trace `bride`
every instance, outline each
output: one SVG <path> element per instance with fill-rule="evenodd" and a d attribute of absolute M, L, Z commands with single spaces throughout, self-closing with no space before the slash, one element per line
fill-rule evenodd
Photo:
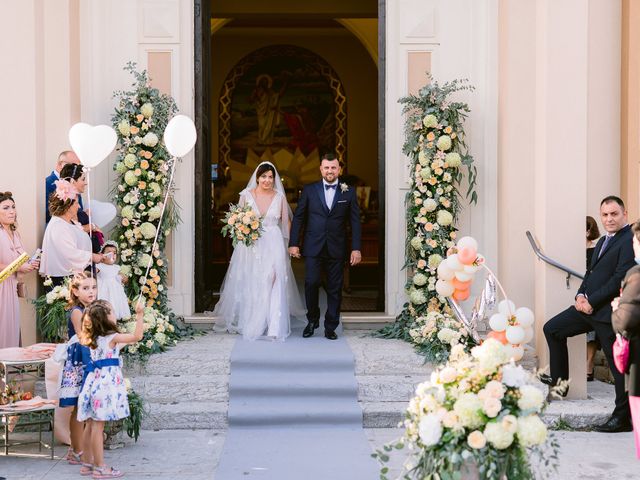
<path fill-rule="evenodd" d="M 245 339 L 252 340 L 265 337 L 283 341 L 290 333 L 290 316 L 303 317 L 305 312 L 291 267 L 287 249 L 292 214 L 287 202 L 284 189 L 280 177 L 273 164 L 264 161 L 256 168 L 247 186 L 240 194 L 239 204 L 243 206 L 248 205 L 262 218 L 262 235 L 251 248 L 239 243 L 235 248 L 221 288 L 220 299 L 214 310 L 214 314 L 224 320 L 224 325 L 217 325 L 228 331 L 241 333 Z"/>

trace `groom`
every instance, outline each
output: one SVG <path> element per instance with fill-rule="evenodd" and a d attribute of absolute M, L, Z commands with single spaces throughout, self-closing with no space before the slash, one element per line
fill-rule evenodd
<path fill-rule="evenodd" d="M 351 242 L 350 265 L 357 265 L 361 260 L 360 246 L 361 242 L 360 214 L 354 188 L 339 182 L 340 164 L 333 154 L 327 154 L 322 157 L 320 168 L 322 181 L 306 185 L 303 190 L 292 221 L 289 245 L 289 252 L 292 257 L 300 258 L 300 233 L 304 226 L 305 292 L 308 325 L 304 328 L 303 337 L 310 337 L 319 326 L 320 311 L 318 303 L 322 269 L 326 271 L 327 283 L 325 288 L 327 295 L 327 308 L 324 324 L 326 338 L 332 340 L 338 339 L 335 330 L 339 324 L 341 298 L 346 250 L 346 222 L 351 224 Z"/>

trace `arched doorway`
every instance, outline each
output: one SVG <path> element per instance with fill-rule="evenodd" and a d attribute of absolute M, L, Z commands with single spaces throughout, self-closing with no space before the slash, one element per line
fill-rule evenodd
<path fill-rule="evenodd" d="M 204 16 L 196 30 L 196 123 L 208 144 L 201 143 L 197 152 L 196 181 L 196 311 L 211 309 L 232 249 L 220 236 L 218 218 L 244 186 L 255 165 L 265 159 L 272 161 L 289 177 L 289 201 L 294 205 L 301 185 L 319 179 L 318 156 L 321 150 L 334 149 L 343 162 L 349 182 L 358 188 L 363 206 L 364 254 L 365 265 L 351 270 L 345 289 L 345 311 L 384 311 L 384 167 L 380 128 L 381 110 L 380 82 L 370 40 L 365 43 L 366 32 L 353 33 L 377 23 L 377 2 L 347 2 L 341 7 L 353 10 L 331 11 L 323 1 L 305 4 L 306 12 L 296 11 L 292 3 L 283 0 L 265 5 L 253 2 L 242 11 L 227 1 L 214 1 L 201 6 L 200 15 L 211 15 L 214 33 L 205 45 Z M 246 100 L 262 81 L 264 89 L 282 93 L 278 106 L 279 119 L 273 119 L 273 132 L 259 131 L 255 106 Z M 293 70 L 300 81 L 299 69 L 305 66 L 310 72 L 306 89 L 302 87 L 304 78 L 298 83 L 281 78 L 282 71 Z M 326 105 L 327 91 L 331 91 L 332 111 L 321 113 Z M 241 98 L 234 109 L 234 93 Z M 356 16 L 358 20 L 349 21 L 350 16 Z M 199 101 L 202 115 L 198 118 Z"/>

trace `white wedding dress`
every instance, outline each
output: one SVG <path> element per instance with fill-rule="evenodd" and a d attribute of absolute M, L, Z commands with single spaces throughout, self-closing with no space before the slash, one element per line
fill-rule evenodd
<path fill-rule="evenodd" d="M 216 323 L 216 329 L 242 334 L 245 339 L 252 340 L 264 338 L 283 340 L 290 335 L 290 316 L 304 317 L 305 311 L 293 274 L 287 249 L 289 221 L 289 209 L 284 194 L 278 190 L 266 212 L 261 213 L 249 188 L 240 193 L 240 205 L 248 204 L 262 216 L 263 233 L 251 248 L 239 243 L 235 248 L 221 290 L 220 299 L 214 310 L 214 315 L 223 320 Z"/>

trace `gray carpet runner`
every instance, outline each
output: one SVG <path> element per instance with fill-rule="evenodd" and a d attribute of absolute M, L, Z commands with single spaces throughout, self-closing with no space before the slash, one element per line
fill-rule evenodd
<path fill-rule="evenodd" d="M 230 381 L 229 428 L 221 458 L 215 474 L 215 480 L 229 480 L 258 478 L 267 480 L 374 480 L 379 478 L 379 471 L 362 428 L 362 411 L 357 401 L 357 386 L 354 370 L 354 357 L 347 343 L 343 338 L 333 341 L 324 339 L 322 326 L 312 338 L 301 339 L 301 329 L 295 329 L 285 342 L 258 341 L 250 342 L 238 339 L 232 352 Z"/>

